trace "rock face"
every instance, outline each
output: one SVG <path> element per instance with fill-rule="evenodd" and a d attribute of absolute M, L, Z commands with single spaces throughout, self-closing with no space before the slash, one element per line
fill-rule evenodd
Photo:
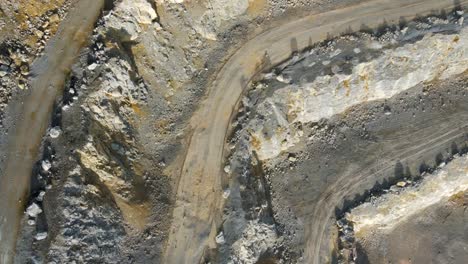
<path fill-rule="evenodd" d="M 463 95 L 466 88 L 466 44 L 459 45 L 463 34 L 467 35 L 465 27 L 459 28 L 458 17 L 449 21 L 435 19 L 425 23 L 409 23 L 404 30 L 389 29 L 377 36 L 360 33 L 331 40 L 294 56 L 288 61 L 278 66 L 255 83 L 240 104 L 240 109 L 233 123 L 234 131 L 229 144 L 231 151 L 227 165 L 231 177 L 223 220 L 223 243 L 218 252 L 224 259 L 235 259 L 239 262 L 261 261 L 263 257 L 294 263 L 303 261 L 304 250 L 320 236 L 327 248 L 323 250 L 323 263 L 335 257 L 325 253 L 340 247 L 326 241 L 338 241 L 337 233 L 353 238 L 353 228 L 335 227 L 333 219 L 353 204 L 366 197 L 367 190 L 380 188 L 392 182 L 398 190 L 411 184 L 423 169 L 434 166 L 434 160 L 443 160 L 465 146 L 466 132 L 464 125 L 468 117 L 464 103 L 466 99 Z M 248 231 L 257 220 L 260 225 L 270 225 L 277 235 L 266 238 L 259 236 L 256 244 L 266 246 L 262 254 L 240 254 L 240 247 L 247 235 L 237 235 Z M 344 260 L 353 261 L 353 248 L 345 248 L 340 257 Z M 440 33 L 426 34 L 421 28 L 437 28 Z M 432 194 L 445 191 L 444 186 L 435 187 Z M 444 27 L 460 30 L 449 34 L 444 33 Z M 421 151 L 425 144 L 431 144 L 431 150 Z M 402 214 L 394 214 L 399 219 L 406 219 Z M 464 181 L 454 180 L 461 188 Z M 445 133 L 453 133 L 453 137 L 443 137 Z M 422 208 L 421 204 L 414 204 L 415 208 Z M 428 124 L 439 124 L 433 129 Z M 397 219 L 387 219 L 393 224 Z M 320 228 L 322 233 L 312 233 Z M 409 151 L 408 144 L 415 148 Z M 443 122 L 445 129 L 439 130 Z"/>
<path fill-rule="evenodd" d="M 127 61 L 113 59 L 103 65 L 100 71 L 104 73 L 102 76 L 103 80 L 94 92 L 90 93 L 83 106 L 83 108 L 98 127 L 110 133 L 114 133 L 117 135 L 107 135 L 117 137 L 123 141 L 127 141 L 131 144 L 132 138 L 129 125 L 126 122 L 126 120 L 131 120 L 134 113 L 131 107 L 141 103 L 140 94 L 145 92 L 133 82 L 130 78 L 129 72 L 132 70 Z"/>
<path fill-rule="evenodd" d="M 408 221 L 413 215 L 425 210 L 434 204 L 455 196 L 460 193 L 465 193 L 468 189 L 468 177 L 465 172 L 468 162 L 468 157 L 456 157 L 449 165 L 435 172 L 431 176 L 425 175 L 424 179 L 421 183 L 414 187 L 408 187 L 403 189 L 398 192 L 392 192 L 385 195 L 379 200 L 377 200 L 372 203 L 365 203 L 353 209 L 347 218 L 349 221 L 353 222 L 354 230 L 364 236 L 369 230 L 378 229 L 382 232 L 391 232 L 399 223 Z"/>
<path fill-rule="evenodd" d="M 422 40 L 393 49 L 382 49 L 382 45 L 375 41 L 365 44 L 365 48 L 373 50 L 377 49 L 379 54 L 376 58 L 369 61 L 358 62 L 345 72 L 337 65 L 328 65 L 332 73 L 316 77 L 311 81 L 307 81 L 307 70 L 314 71 L 314 62 L 306 59 L 299 64 L 305 66 L 303 79 L 295 79 L 274 92 L 274 96 L 266 100 L 259 108 L 258 112 L 268 117 L 262 126 L 257 120 L 253 121 L 255 127 L 253 136 L 257 146 L 256 150 L 260 159 L 264 160 L 273 158 L 292 147 L 299 142 L 303 134 L 297 127 L 344 112 L 351 106 L 367 102 L 389 98 L 421 83 L 430 82 L 436 79 L 446 79 L 464 72 L 468 69 L 468 31 L 464 29 L 457 34 L 425 36 Z M 341 50 L 337 49 L 326 61 L 340 60 Z M 401 35 L 396 38 L 402 39 L 406 37 Z"/>
<path fill-rule="evenodd" d="M 42 214 L 42 209 L 35 203 L 32 204 L 27 208 L 26 213 L 31 217 L 37 217 L 41 212 Z"/>
<path fill-rule="evenodd" d="M 111 192 L 125 219 L 136 228 L 141 228 L 145 225 L 148 214 L 142 200 L 142 195 L 138 193 L 143 181 L 142 176 L 138 170 L 139 162 L 139 146 L 134 136 L 134 128 L 132 123 L 140 106 L 145 103 L 146 91 L 143 83 L 135 83 L 130 76 L 132 69 L 127 61 L 114 58 L 99 67 L 102 79 L 96 87 L 94 91 L 90 91 L 82 106 L 90 122 L 89 131 L 90 135 L 86 144 L 77 151 L 80 162 L 84 168 L 93 172 L 97 177 L 99 182 L 103 183 Z M 132 204 L 137 204 L 138 208 L 132 209 Z"/>
<path fill-rule="evenodd" d="M 204 13 L 196 23 L 194 29 L 205 38 L 211 40 L 217 40 L 216 34 L 224 21 L 233 20 L 246 12 L 249 6 L 249 1 L 247 0 L 232 1 L 228 0 L 216 0 L 214 1 L 208 1 L 206 4 L 208 9 Z"/>
<path fill-rule="evenodd" d="M 114 30 L 118 34 L 122 41 L 135 41 L 144 28 L 151 24 L 158 17 L 150 2 L 146 0 L 138 0 L 134 1 L 130 0 L 124 0 L 117 3 L 115 8 L 105 19 L 106 27 L 110 30 Z"/>
<path fill-rule="evenodd" d="M 70 263 L 75 262 L 100 263 L 119 263 L 121 256 L 120 242 L 123 240 L 125 233 L 121 218 L 116 212 L 115 205 L 103 200 L 106 195 L 102 189 L 98 189 L 95 185 L 89 184 L 84 184 L 84 174 L 79 166 L 70 172 L 63 186 L 63 193 L 59 207 L 62 211 L 60 213 L 63 223 L 59 233 L 51 238 L 51 245 L 46 257 L 50 263 Z"/>
<path fill-rule="evenodd" d="M 241 239 L 237 240 L 232 246 L 232 256 L 228 263 L 242 263 L 251 264 L 258 263 L 262 256 L 270 250 L 273 246 L 275 242 L 276 238 L 276 234 L 273 227 L 260 223 L 250 222 L 247 227 L 242 234 Z"/>
<path fill-rule="evenodd" d="M 360 245 L 370 260 L 378 260 L 384 254 L 375 245 L 385 249 L 385 238 L 397 242 L 402 233 L 394 232 L 396 226 L 408 230 L 430 223 L 442 238 L 444 227 L 452 232 L 441 240 L 454 248 L 462 259 L 465 236 L 453 234 L 461 230 L 462 208 L 466 207 L 456 187 L 467 187 L 461 173 L 444 187 L 427 191 L 426 203 L 416 203 L 391 217 L 372 216 L 358 217 L 336 226 L 336 219 L 371 189 L 379 189 L 391 181 L 396 196 L 414 184 L 421 171 L 466 149 L 468 113 L 467 81 L 468 59 L 468 33 L 463 12 L 408 22 L 373 33 L 358 33 L 330 39 L 300 53 L 291 39 L 292 57 L 269 72 L 259 73 L 240 102 L 223 155 L 225 160 L 219 171 L 222 188 L 219 197 L 223 215 L 213 220 L 210 233 L 218 236 L 199 255 L 208 263 L 304 263 L 309 248 L 320 242 L 320 263 L 332 262 L 334 257 L 352 262 L 359 248 L 354 247 L 355 230 L 365 230 L 367 224 L 377 221 L 393 230 L 371 239 L 364 235 Z M 23 217 L 16 255 L 17 263 L 163 263 L 172 261 L 165 256 L 177 192 L 188 146 L 195 127 L 205 128 L 213 125 L 214 119 L 194 124 L 192 116 L 203 100 L 232 54 L 250 38 L 286 21 L 316 12 L 326 11 L 362 1 L 256 0 L 108 0 L 89 41 L 71 69 L 57 69 L 69 73 L 61 97 L 56 99 L 47 133 L 42 144 L 42 156 L 34 167 L 31 183 L 31 196 Z M 64 20 L 71 1 L 55 0 L 46 1 L 0 0 L 0 144 L 5 140 L 1 135 L 15 131 L 2 123 L 9 107 L 21 109 L 22 94 L 27 94 L 34 73 L 31 64 Z M 196 184 L 201 193 L 196 199 L 203 201 L 215 190 L 199 180 Z M 456 208 L 456 217 L 450 216 L 451 229 L 439 221 L 448 211 L 444 203 Z M 415 216 L 425 214 L 436 204 L 437 218 Z M 391 245 L 391 260 L 398 261 L 399 246 Z M 423 207 L 429 210 L 413 212 L 415 223 L 405 216 L 409 208 L 414 211 Z M 438 250 L 444 246 L 440 243 L 433 247 L 427 245 L 413 250 Z M 268 65 L 268 53 L 263 61 L 245 61 L 252 65 Z M 191 201 L 182 195 L 177 202 L 188 205 Z M 73 40 L 85 40 L 79 31 Z M 179 236 L 190 243 L 192 236 Z M 334 252 L 342 252 L 342 256 L 330 256 Z M 0 154 L 0 166 L 6 155 Z"/>

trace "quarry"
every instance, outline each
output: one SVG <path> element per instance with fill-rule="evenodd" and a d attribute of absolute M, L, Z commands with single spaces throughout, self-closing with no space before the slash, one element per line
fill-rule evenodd
<path fill-rule="evenodd" d="M 307 263 L 467 263 L 468 229 L 466 209 L 468 205 L 468 14 L 468 1 L 422 0 L 137 0 L 0 0 L 0 263 L 224 263 L 228 264 Z"/>

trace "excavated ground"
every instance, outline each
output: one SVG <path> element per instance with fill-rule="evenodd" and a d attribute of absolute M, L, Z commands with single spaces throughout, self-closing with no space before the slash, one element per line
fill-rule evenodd
<path fill-rule="evenodd" d="M 467 254 L 466 210 L 467 206 L 466 196 L 468 176 L 468 160 L 466 155 L 460 157 L 458 152 L 450 160 L 444 161 L 431 173 L 424 173 L 418 181 L 406 178 L 389 189 L 385 189 L 382 195 L 374 195 L 368 198 L 365 203 L 354 208 L 338 223 L 340 227 L 342 244 L 349 247 L 342 252 L 348 252 L 348 260 L 351 251 L 358 263 L 408 263 L 412 262 L 421 263 L 434 261 L 438 263 L 462 263 L 466 260 Z"/>
<path fill-rule="evenodd" d="M 64 87 L 56 87 L 57 96 L 34 91 L 48 98 L 47 105 L 27 104 L 41 112 L 40 118 L 32 111 L 30 129 L 22 128 L 24 141 L 18 135 L 21 151 L 28 151 L 28 159 L 23 160 L 22 172 L 32 165 L 28 160 L 39 159 L 32 171 L 31 186 L 27 185 L 28 173 L 16 178 L 4 175 L 7 154 L 16 155 L 7 133 L 1 139 L 3 144 L 1 160 L 3 195 L 14 201 L 4 207 L 0 234 L 6 234 L 9 238 L 2 241 L 1 255 L 8 260 L 13 253 L 11 244 L 15 237 L 16 211 L 25 211 L 17 247 L 16 262 L 45 260 L 59 263 L 75 261 L 115 263 L 120 261 L 142 263 L 160 261 L 168 231 L 174 197 L 173 190 L 178 182 L 180 164 L 184 149 L 183 140 L 191 130 L 187 124 L 212 75 L 235 48 L 249 35 L 261 30 L 260 23 L 268 27 L 275 17 L 306 14 L 311 10 L 318 11 L 346 5 L 350 0 L 339 4 L 304 1 L 224 1 L 201 1 L 196 3 L 180 1 L 124 1 L 105 1 L 102 17 L 97 24 L 89 47 L 75 57 L 78 61 L 70 70 L 68 64 L 58 67 L 39 67 L 53 77 L 68 76 Z M 61 2 L 21 1 L 2 1 L 2 12 L 16 11 L 20 16 L 2 17 L 12 25 L 47 8 L 53 8 L 52 13 L 46 13 L 39 24 L 40 30 L 46 30 L 42 20 L 50 20 Z M 14 131 L 17 121 L 27 125 L 28 120 L 7 113 L 13 111 L 21 113 L 23 102 L 30 100 L 40 103 L 39 97 L 28 91 L 13 95 L 14 99 L 8 102 L 4 129 Z M 15 94 L 19 88 L 28 88 L 37 76 L 33 74 L 27 78 L 18 77 L 7 67 L 4 79 L 13 80 L 2 87 Z M 50 125 L 39 152 L 36 143 L 29 147 L 27 134 L 32 133 L 40 137 L 46 124 Z M 82 1 L 70 2 L 74 18 L 99 10 L 87 10 Z M 41 53 L 43 46 L 39 45 L 39 63 L 48 61 L 49 56 L 58 57 L 61 53 Z M 75 37 L 80 41 L 88 39 L 85 31 L 77 31 Z M 65 35 L 76 29 L 63 20 Z M 26 200 L 22 192 L 30 187 L 31 196 Z M 27 33 L 17 32 L 18 39 L 26 38 Z M 51 51 L 55 45 L 62 42 L 48 41 Z M 2 35 L 7 44 L 12 39 L 11 35 Z M 39 37 L 43 35 L 32 27 L 31 32 Z M 9 188 L 13 183 L 21 192 Z M 50 118 L 45 115 L 53 106 Z M 84 24 L 95 21 L 86 19 Z M 13 29 L 7 25 L 1 29 Z M 15 159 L 18 166 L 22 160 Z M 44 32 L 45 39 L 50 32 Z M 93 2 L 94 7 L 101 2 Z"/>
<path fill-rule="evenodd" d="M 230 185 L 225 190 L 226 205 L 222 228 L 217 238 L 220 245 L 219 257 L 221 262 L 252 263 L 262 259 L 290 262 L 303 262 L 308 243 L 322 243 L 322 261 L 337 261 L 344 258 L 353 261 L 349 251 L 339 254 L 338 231 L 335 220 L 349 208 L 367 197 L 369 192 L 375 193 L 405 177 L 413 180 L 423 172 L 450 158 L 457 153 L 466 151 L 468 135 L 466 45 L 457 42 L 466 36 L 466 29 L 461 26 L 460 12 L 446 19 L 431 17 L 400 25 L 398 30 L 387 28 L 376 35 L 361 33 L 330 40 L 319 45 L 277 67 L 254 85 L 249 93 L 242 101 L 240 111 L 233 124 L 235 131 L 230 141 L 232 152 L 224 171 L 232 173 Z M 443 243 L 437 243 L 431 250 L 446 250 Z M 380 250 L 380 243 L 372 244 L 371 253 Z M 371 263 L 381 263 L 379 256 L 373 255 Z M 393 248 L 393 260 L 398 257 L 397 248 Z M 459 224 L 452 230 L 465 231 Z M 434 226 L 434 233 L 442 229 Z M 398 244 L 397 234 L 392 238 Z"/>

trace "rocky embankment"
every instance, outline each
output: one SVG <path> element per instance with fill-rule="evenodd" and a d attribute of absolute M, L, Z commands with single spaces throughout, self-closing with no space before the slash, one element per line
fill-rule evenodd
<path fill-rule="evenodd" d="M 203 94 L 208 81 L 231 48 L 240 43 L 245 32 L 252 30 L 265 19 L 283 14 L 289 4 L 283 1 L 268 4 L 264 1 L 212 1 L 208 3 L 193 3 L 181 1 L 132 1 L 107 1 L 102 16 L 97 24 L 88 47 L 83 50 L 66 81 L 63 94 L 55 103 L 50 126 L 42 146 L 42 155 L 33 172 L 31 196 L 22 221 L 23 229 L 18 240 L 16 261 L 48 261 L 53 263 L 74 262 L 103 262 L 108 263 L 127 262 L 146 263 L 160 260 L 170 222 L 174 188 L 177 184 L 180 162 L 176 157 L 185 149 L 180 143 L 189 131 L 188 120 Z M 47 22 L 51 24 L 57 9 L 44 14 L 39 27 L 31 29 L 32 34 L 47 41 Z M 254 23 L 249 26 L 239 27 L 247 22 Z M 37 55 L 43 50 L 39 44 Z M 305 2 L 297 6 L 311 5 Z"/>
<path fill-rule="evenodd" d="M 368 190 L 376 191 L 405 177 L 418 177 L 421 171 L 434 165 L 434 160 L 450 157 L 454 149 L 462 149 L 466 144 L 466 102 L 467 36 L 463 11 L 451 13 L 448 17 L 430 17 L 392 27 L 381 29 L 378 33 L 362 32 L 344 36 L 321 43 L 303 53 L 298 53 L 290 60 L 262 75 L 243 99 L 239 112 L 233 123 L 234 132 L 229 142 L 231 153 L 224 171 L 232 174 L 229 186 L 225 191 L 226 206 L 222 229 L 218 236 L 220 262 L 249 263 L 272 259 L 288 263 L 302 261 L 307 240 L 320 238 L 311 235 L 311 227 L 316 220 L 326 222 L 324 239 L 331 239 L 329 252 L 340 247 L 337 242 L 339 232 L 348 230 L 343 222 L 337 229 L 332 219 L 339 216 L 348 207 L 364 198 Z M 329 216 L 325 219 L 318 218 L 321 211 L 327 211 Z M 351 248 L 346 258 L 353 260 Z M 433 143 L 427 147 L 421 138 Z"/>
<path fill-rule="evenodd" d="M 292 58 L 255 78 L 240 103 L 227 144 L 228 154 L 224 169 L 221 226 L 210 231 L 216 234 L 215 244 L 194 254 L 214 263 L 300 263 L 307 260 L 308 248 L 320 247 L 320 262 L 353 257 L 354 242 L 346 249 L 338 242 L 347 222 L 338 227 L 335 220 L 358 202 L 363 201 L 371 189 L 381 190 L 394 183 L 413 181 L 421 172 L 466 147 L 468 118 L 466 76 L 468 64 L 468 35 L 464 12 L 460 11 L 422 18 L 411 22 L 402 20 L 400 25 L 373 30 L 363 27 L 361 32 L 328 39 L 303 51 L 297 50 L 297 43 L 291 40 Z M 62 93 L 55 100 L 49 127 L 41 145 L 41 154 L 32 171 L 30 194 L 21 223 L 22 228 L 17 243 L 15 261 L 21 263 L 149 263 L 176 262 L 167 255 L 171 225 L 175 203 L 191 203 L 186 196 L 177 197 L 186 153 L 197 124 L 189 122 L 194 112 L 201 107 L 217 75 L 231 55 L 250 38 L 293 18 L 347 5 L 356 1 L 217 0 L 205 1 L 161 0 L 121 0 L 106 2 L 86 47 L 82 50 L 71 68 L 59 69 L 67 75 Z M 0 112 L 5 132 L 16 120 L 9 120 L 8 110 L 21 102 L 21 89 L 27 94 L 35 77 L 31 68 L 33 60 L 41 55 L 74 1 L 17 1 L 13 4 L 0 0 Z M 375 251 L 374 246 L 380 243 L 380 237 L 368 244 L 363 243 L 364 250 Z M 78 33 L 73 40 L 85 41 L 88 37 Z M 204 190 L 210 183 L 197 182 L 197 188 Z M 391 235 L 381 233 L 382 240 Z M 379 257 L 378 252 L 368 258 Z M 48 65 L 45 57 L 42 65 Z"/>

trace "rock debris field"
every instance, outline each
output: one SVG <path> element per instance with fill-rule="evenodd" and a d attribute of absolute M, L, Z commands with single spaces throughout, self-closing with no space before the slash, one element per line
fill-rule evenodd
<path fill-rule="evenodd" d="M 311 264 L 334 263 L 466 263 L 468 258 L 468 24 L 467 0 L 363 0 L 198 0 L 0 0 L 0 264 L 21 263 L 130 263 Z"/>

